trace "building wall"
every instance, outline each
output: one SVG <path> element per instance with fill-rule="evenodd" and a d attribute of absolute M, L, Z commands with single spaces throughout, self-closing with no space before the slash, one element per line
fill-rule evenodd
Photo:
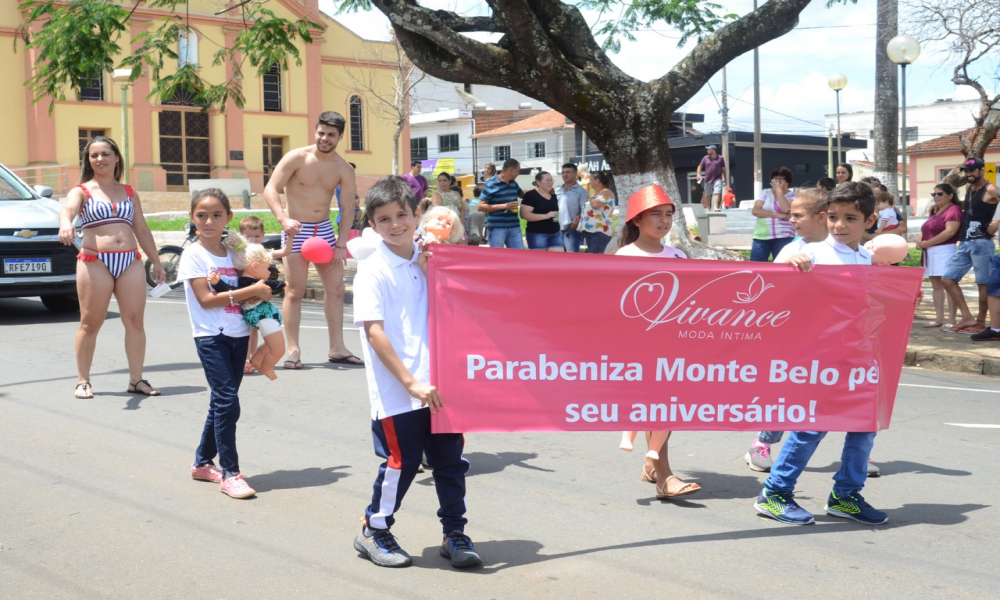
<path fill-rule="evenodd" d="M 365 144 L 364 151 L 350 151 L 350 126 L 337 150 L 348 160 L 357 164 L 359 175 L 379 175 L 391 172 L 393 124 L 386 122 L 369 103 L 370 93 L 348 84 L 342 75 L 348 71 L 371 73 L 372 88 L 380 95 L 391 96 L 392 44 L 366 41 L 318 11 L 315 0 L 276 0 L 267 6 L 281 17 L 292 19 L 307 18 L 325 25 L 326 31 L 313 32 L 314 44 L 297 43 L 303 65 L 291 61 L 281 74 L 282 112 L 264 112 L 262 81 L 247 64 L 243 89 L 246 105 L 241 109 L 230 103 L 223 112 L 212 108 L 209 112 L 211 177 L 218 178 L 249 178 L 255 192 L 264 190 L 263 137 L 282 137 L 284 151 L 311 144 L 315 119 L 324 109 L 340 112 L 350 124 L 349 98 L 355 94 L 361 96 Z M 49 98 L 31 105 L 31 91 L 16 84 L 0 87 L 0 112 L 24 117 L 7 120 L 5 144 L 0 149 L 0 161 L 10 167 L 49 164 L 70 165 L 70 181 L 76 181 L 79 169 L 79 129 L 103 129 L 122 146 L 120 88 L 104 74 L 104 102 L 56 101 L 51 116 L 48 112 Z M 164 106 L 146 99 L 152 84 L 147 73 L 128 90 L 130 180 L 141 190 L 165 190 L 166 174 L 160 163 L 160 114 L 166 110 L 197 111 L 197 108 Z M 190 3 L 191 25 L 199 36 L 198 60 L 201 77 L 218 83 L 232 76 L 227 65 L 211 66 L 216 40 L 234 39 L 233 20 L 212 15 L 219 9 L 215 0 L 194 0 Z M 0 3 L 0 75 L 8 82 L 24 82 L 31 76 L 35 55 L 19 44 L 17 55 L 12 50 L 15 29 L 23 22 L 15 3 Z M 167 13 L 142 7 L 133 14 L 131 34 L 133 38 L 149 26 L 158 27 L 158 18 Z M 166 60 L 161 74 L 165 76 L 177 71 L 177 61 Z M 401 158 L 410 151 L 407 137 L 400 140 Z"/>
<path fill-rule="evenodd" d="M 908 146 L 921 141 L 925 141 L 974 126 L 973 111 L 979 112 L 979 100 L 969 101 L 943 101 L 932 104 L 907 107 L 906 112 L 907 128 L 917 127 L 917 139 L 907 141 Z M 871 133 L 874 129 L 874 110 L 865 112 L 841 113 L 841 132 L 845 134 L 853 133 L 857 139 L 871 140 Z M 826 114 L 825 119 L 826 128 L 836 131 L 836 114 Z M 873 146 L 869 144 L 868 154 L 873 153 Z M 899 123 L 902 124 L 902 110 L 899 114 Z"/>
<path fill-rule="evenodd" d="M 537 132 L 512 134 L 482 137 L 476 139 L 478 164 L 481 168 L 486 162 L 496 162 L 493 147 L 508 145 L 512 148 L 510 158 L 518 160 L 523 168 L 538 168 L 551 172 L 556 180 L 562 164 L 568 162 L 573 155 L 574 146 L 573 141 L 573 129 L 551 130 Z M 542 158 L 527 158 L 527 143 L 544 141 L 546 145 L 546 156 Z"/>
<path fill-rule="evenodd" d="M 473 125 L 471 119 L 455 119 L 457 120 L 442 121 L 427 123 L 411 123 L 410 140 L 416 140 L 422 138 L 427 138 L 427 159 L 451 158 L 455 159 L 455 173 L 461 175 L 472 174 L 474 170 L 473 161 L 473 142 L 471 138 Z M 459 139 L 459 147 L 457 151 L 451 152 L 441 152 L 439 144 L 439 136 L 457 134 Z"/>
<path fill-rule="evenodd" d="M 446 81 L 427 75 L 413 87 L 412 113 L 432 113 L 440 108 L 455 109 L 474 108 L 456 92 L 455 87 L 464 89 L 464 84 Z M 470 84 L 470 94 L 485 103 L 490 109 L 505 110 L 515 110 L 523 103 L 532 104 L 531 108 L 537 110 L 548 110 L 548 105 L 515 91 L 499 87 L 476 84 Z M 416 70 L 412 78 L 419 78 L 422 73 Z"/>
<path fill-rule="evenodd" d="M 932 192 L 935 185 L 941 182 L 943 172 L 947 172 L 964 162 L 965 157 L 958 151 L 937 153 L 912 155 L 908 157 L 911 184 L 913 188 L 910 192 L 911 204 L 917 211 L 922 211 Z M 991 150 L 986 152 L 983 162 L 1000 164 L 1000 150 Z M 959 190 L 959 199 L 964 199 L 965 190 Z"/>

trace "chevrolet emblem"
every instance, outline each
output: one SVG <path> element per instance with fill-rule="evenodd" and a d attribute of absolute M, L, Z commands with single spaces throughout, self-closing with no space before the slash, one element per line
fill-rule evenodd
<path fill-rule="evenodd" d="M 16 237 L 22 237 L 28 239 L 38 235 L 38 231 L 26 230 L 22 230 L 12 234 Z"/>

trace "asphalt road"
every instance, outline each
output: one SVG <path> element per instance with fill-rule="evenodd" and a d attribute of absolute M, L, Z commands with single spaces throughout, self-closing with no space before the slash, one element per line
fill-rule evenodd
<path fill-rule="evenodd" d="M 821 512 L 839 459 L 840 435 L 831 435 L 819 449 L 798 487 L 799 502 L 818 515 L 815 526 L 796 527 L 757 517 L 752 504 L 764 476 L 747 470 L 742 458 L 752 433 L 685 433 L 674 436 L 671 461 L 683 476 L 704 486 L 703 492 L 680 502 L 657 502 L 652 485 L 639 482 L 641 454 L 620 452 L 617 433 L 472 435 L 467 438 L 469 532 L 486 564 L 472 572 L 456 572 L 437 554 L 440 537 L 431 474 L 421 475 L 407 497 L 394 532 L 416 561 L 410 570 L 378 569 L 351 548 L 379 461 L 372 452 L 364 371 L 325 364 L 326 334 L 318 305 L 307 306 L 303 332 L 305 370 L 280 371 L 276 383 L 257 375 L 244 381 L 238 439 L 242 466 L 258 498 L 239 502 L 219 493 L 217 485 L 190 480 L 188 471 L 207 408 L 207 391 L 179 291 L 147 307 L 147 377 L 165 393 L 159 399 L 128 395 L 122 326 L 113 311 L 101 335 L 92 377 L 96 399 L 73 399 L 75 318 L 52 315 L 35 300 L 0 300 L 0 598 L 452 598 L 596 598 L 682 595 L 703 598 L 798 597 L 825 598 L 996 598 L 999 564 L 1000 515 L 997 510 L 1000 389 L 996 379 L 906 369 L 891 429 L 878 435 L 874 453 L 884 477 L 870 480 L 864 495 L 891 516 L 887 526 L 870 527 L 827 517 Z M 347 331 L 348 346 L 359 351 L 358 333 Z"/>

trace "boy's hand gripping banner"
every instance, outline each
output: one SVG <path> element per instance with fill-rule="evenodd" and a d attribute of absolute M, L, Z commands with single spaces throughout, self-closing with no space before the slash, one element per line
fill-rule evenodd
<path fill-rule="evenodd" d="M 435 432 L 630 430 L 771 430 L 872 431 L 888 428 L 923 272 L 915 268 L 856 266 L 817 266 L 807 274 L 785 264 L 642 258 L 486 249 L 435 245 L 429 268 L 431 380 L 443 396 L 444 408 L 432 418 Z"/>

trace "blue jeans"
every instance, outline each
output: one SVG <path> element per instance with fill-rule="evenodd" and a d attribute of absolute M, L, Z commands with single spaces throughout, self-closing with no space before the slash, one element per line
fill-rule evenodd
<path fill-rule="evenodd" d="M 523 241 L 520 227 L 505 227 L 501 228 L 493 227 L 489 227 L 489 246 L 493 248 L 501 248 L 505 247 L 513 249 L 524 249 Z"/>
<path fill-rule="evenodd" d="M 583 237 L 586 243 L 589 254 L 603 254 L 605 251 L 607 246 L 611 239 L 611 237 L 601 232 L 583 232 Z"/>
<path fill-rule="evenodd" d="M 991 296 L 1000 296 L 1000 254 L 995 254 L 991 260 L 991 273 L 987 285 L 987 294 Z"/>
<path fill-rule="evenodd" d="M 800 432 L 790 432 L 779 454 L 764 485 L 765 490 L 770 493 L 776 493 L 788 496 L 792 496 L 797 481 L 822 439 L 826 436 L 827 432 Z M 864 486 L 867 476 L 867 464 L 874 441 L 876 432 L 864 432 L 860 433 L 847 433 L 842 452 L 840 469 L 835 473 L 833 491 L 839 496 L 844 496 L 860 491 Z"/>
<path fill-rule="evenodd" d="M 582 236 L 580 231 L 575 231 L 568 229 L 562 230 L 564 248 L 566 252 L 570 252 L 579 253 L 582 243 Z"/>
<path fill-rule="evenodd" d="M 465 517 L 465 477 L 470 465 L 463 456 L 464 438 L 462 434 L 432 434 L 429 409 L 424 408 L 373 421 L 372 428 L 375 453 L 386 461 L 380 465 L 374 485 L 371 504 L 366 508 L 366 524 L 373 529 L 389 529 L 408 489 L 416 476 L 424 454 L 433 469 L 433 479 L 439 502 L 438 516 L 442 524 L 443 532 L 462 531 L 467 521 Z"/>
<path fill-rule="evenodd" d="M 199 445 L 196 451 L 195 466 L 211 464 L 217 455 L 225 477 L 240 473 L 238 454 L 236 447 L 236 424 L 240 416 L 239 389 L 243 376 L 243 367 L 247 356 L 249 337 L 235 338 L 220 334 L 216 336 L 195 338 L 195 343 L 210 390 L 210 406 Z"/>
<path fill-rule="evenodd" d="M 794 239 L 792 236 L 787 238 L 783 238 L 764 240 L 753 239 L 750 258 L 750 261 L 763 262 L 767 262 L 777 255 L 784 247 Z"/>
<path fill-rule="evenodd" d="M 757 436 L 757 439 L 762 443 L 770 445 L 780 442 L 784 434 L 784 431 L 760 431 Z"/>
<path fill-rule="evenodd" d="M 992 260 L 995 250 L 995 245 L 993 239 L 978 239 L 976 240 L 964 241 L 960 243 L 956 252 L 952 257 L 943 278 L 952 280 L 959 281 L 967 274 L 970 269 L 974 269 L 976 285 L 987 285 L 990 278 Z"/>
<path fill-rule="evenodd" d="M 526 232 L 525 236 L 528 248 L 534 250 L 547 250 L 552 247 L 559 248 L 563 248 L 563 234 L 558 231 L 553 233 L 548 233 Z"/>

